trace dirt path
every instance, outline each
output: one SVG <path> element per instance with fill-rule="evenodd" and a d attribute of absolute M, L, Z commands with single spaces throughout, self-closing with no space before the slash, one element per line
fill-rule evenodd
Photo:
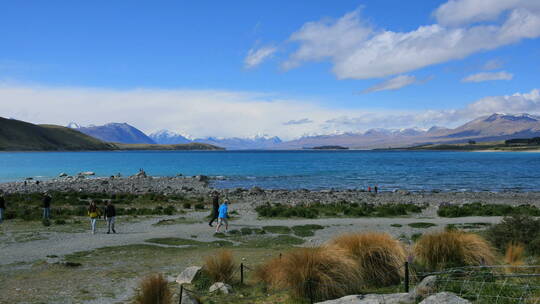
<path fill-rule="evenodd" d="M 78 233 L 51 233 L 47 239 L 15 243 L 0 243 L 0 251 L 2 256 L 0 264 L 9 264 L 19 262 L 30 262 L 45 258 L 49 255 L 61 256 L 80 251 L 94 250 L 102 247 L 144 243 L 146 239 L 154 238 L 175 237 L 188 239 L 195 235 L 198 241 L 212 241 L 217 239 L 213 237 L 214 229 L 209 227 L 205 219 L 207 212 L 190 213 L 186 218 L 199 220 L 203 223 L 154 226 L 159 220 L 175 218 L 179 216 L 169 216 L 123 224 L 121 217 L 117 222 L 118 234 L 105 234 L 105 222 L 100 220 L 98 233 L 94 235 L 88 232 Z M 340 233 L 354 231 L 386 231 L 397 237 L 404 235 L 444 228 L 448 224 L 471 223 L 496 223 L 500 221 L 501 217 L 429 218 L 332 218 L 314 219 L 258 220 L 253 212 L 241 215 L 239 219 L 232 221 L 230 229 L 238 229 L 242 227 L 258 227 L 270 225 L 290 226 L 308 224 L 318 224 L 326 227 L 325 229 L 317 231 L 315 236 L 307 238 L 307 245 L 317 245 Z M 438 225 L 435 227 L 424 229 L 412 228 L 406 225 L 415 222 L 429 222 Z M 401 224 L 403 227 L 392 227 L 391 224 Z M 9 233 L 6 228 L 2 228 L 5 233 Z"/>

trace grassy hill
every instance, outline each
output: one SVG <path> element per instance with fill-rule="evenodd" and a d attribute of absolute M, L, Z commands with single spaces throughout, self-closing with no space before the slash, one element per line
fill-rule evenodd
<path fill-rule="evenodd" d="M 113 146 L 69 128 L 53 125 L 36 125 L 22 121 L 0 118 L 0 151 L 44 151 L 65 150 L 69 151 L 80 150 L 110 150 L 114 148 Z"/>
<path fill-rule="evenodd" d="M 0 151 L 81 151 L 86 150 L 91 151 L 114 150 L 223 150 L 223 148 L 207 144 L 195 143 L 172 145 L 142 144 L 130 144 L 108 143 L 84 134 L 76 130 L 70 128 L 54 125 L 38 125 L 16 120 L 0 118 Z"/>

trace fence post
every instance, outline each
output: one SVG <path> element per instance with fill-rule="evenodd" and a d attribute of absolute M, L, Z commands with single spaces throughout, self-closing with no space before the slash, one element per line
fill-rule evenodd
<path fill-rule="evenodd" d="M 409 292 L 409 263 L 410 262 L 406 261 L 404 266 L 405 268 L 405 269 L 404 288 L 407 293 Z"/>
<path fill-rule="evenodd" d="M 179 304 L 182 304 L 183 290 L 183 284 L 181 284 L 180 287 L 179 302 Z"/>
<path fill-rule="evenodd" d="M 242 285 L 244 282 L 244 265 L 242 262 L 240 265 L 240 274 L 241 276 L 240 281 Z"/>

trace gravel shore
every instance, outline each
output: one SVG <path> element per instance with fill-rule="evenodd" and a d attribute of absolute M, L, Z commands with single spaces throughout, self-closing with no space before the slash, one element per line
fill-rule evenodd
<path fill-rule="evenodd" d="M 312 191 L 303 189 L 295 190 L 271 190 L 254 187 L 250 189 L 239 188 L 231 189 L 217 189 L 212 186 L 212 179 L 205 176 L 183 177 L 126 177 L 97 178 L 89 177 L 66 177 L 38 182 L 34 180 L 23 182 L 1 183 L 0 190 L 9 193 L 27 193 L 49 191 L 77 191 L 99 193 L 132 193 L 136 194 L 153 193 L 161 193 L 166 195 L 179 194 L 189 196 L 209 196 L 213 191 L 217 191 L 232 202 L 243 204 L 249 209 L 265 203 L 278 203 L 291 205 L 317 203 L 334 203 L 342 201 L 377 204 L 394 203 L 410 203 L 433 206 L 438 206 L 442 204 L 460 204 L 476 202 L 513 205 L 528 204 L 540 207 L 540 192 L 410 192 L 406 190 L 400 190 L 393 192 L 382 191 L 377 194 L 358 190 L 339 190 L 329 189 L 317 191 Z"/>

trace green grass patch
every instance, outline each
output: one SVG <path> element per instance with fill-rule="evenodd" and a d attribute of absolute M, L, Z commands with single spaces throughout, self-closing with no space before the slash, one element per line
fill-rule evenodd
<path fill-rule="evenodd" d="M 428 228 L 432 227 L 437 226 L 436 224 L 427 222 L 416 222 L 414 223 L 409 223 L 408 226 L 414 228 Z"/>
<path fill-rule="evenodd" d="M 267 232 L 277 234 L 287 234 L 291 233 L 291 228 L 290 228 L 286 226 L 264 226 L 263 229 L 264 230 Z"/>
<path fill-rule="evenodd" d="M 203 242 L 190 239 L 176 238 L 153 238 L 146 240 L 146 242 L 165 245 L 179 246 L 183 246 L 187 245 L 192 246 L 202 246 L 217 247 L 232 246 L 233 244 L 232 242 L 221 240 L 210 242 Z"/>
<path fill-rule="evenodd" d="M 261 237 L 251 238 L 243 241 L 241 246 L 251 248 L 284 248 L 297 245 L 300 245 L 304 243 L 304 240 L 293 236 L 287 235 L 280 235 L 273 237 Z"/>
<path fill-rule="evenodd" d="M 309 237 L 314 235 L 314 231 L 324 229 L 324 227 L 320 225 L 314 224 L 307 224 L 305 225 L 300 225 L 294 226 L 293 225 L 292 230 L 296 236 L 305 237 Z"/>
<path fill-rule="evenodd" d="M 402 224 L 398 224 L 395 223 L 390 225 L 391 227 L 395 227 L 398 228 L 404 226 Z"/>
<path fill-rule="evenodd" d="M 256 211 L 260 217 L 279 218 L 289 218 L 293 217 L 304 218 L 335 217 L 384 217 L 405 216 L 414 213 L 420 213 L 423 207 L 413 204 L 387 204 L 381 205 L 352 203 L 345 201 L 332 204 L 323 204 L 317 203 L 308 205 L 290 206 L 279 204 L 272 205 L 268 204 L 257 207 Z"/>
<path fill-rule="evenodd" d="M 526 204 L 517 206 L 514 206 L 502 204 L 485 204 L 478 202 L 460 205 L 447 205 L 439 207 L 437 214 L 442 217 L 449 217 L 482 216 L 505 216 L 513 214 L 525 214 L 533 216 L 540 216 L 540 209 L 534 206 Z"/>

